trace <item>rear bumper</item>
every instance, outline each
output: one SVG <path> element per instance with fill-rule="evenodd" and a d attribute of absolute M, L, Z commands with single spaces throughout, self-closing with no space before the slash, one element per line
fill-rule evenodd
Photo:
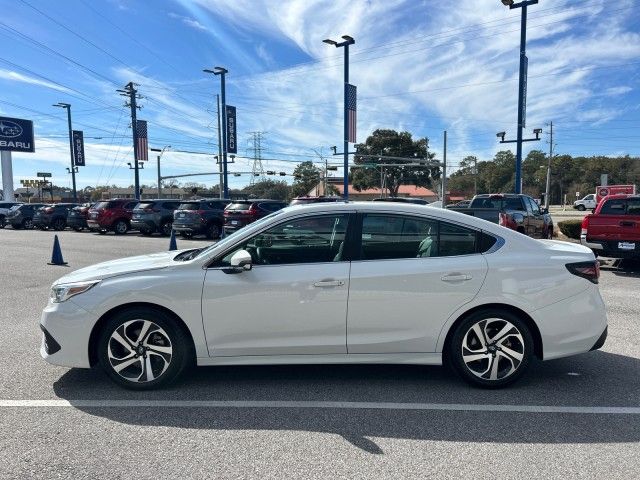
<path fill-rule="evenodd" d="M 137 219 L 130 222 L 132 229 L 137 230 L 155 230 L 156 228 L 155 222 L 151 220 L 139 220 Z"/>
<path fill-rule="evenodd" d="M 581 235 L 581 244 L 588 247 L 597 252 L 599 256 L 624 259 L 635 259 L 640 258 L 640 242 L 634 241 L 628 241 L 631 243 L 635 243 L 637 247 L 633 250 L 621 250 L 617 247 L 618 241 L 602 241 L 587 239 L 585 235 Z"/>
<path fill-rule="evenodd" d="M 103 224 L 102 224 L 98 221 L 94 219 L 94 220 L 89 219 L 88 218 L 87 223 L 88 228 L 98 230 L 107 230 L 111 228 L 111 225 Z"/>
<path fill-rule="evenodd" d="M 606 337 L 607 321 L 605 306 L 597 286 L 592 284 L 581 293 L 530 313 L 538 327 L 542 338 L 543 350 L 543 359 L 547 360 L 564 357 L 586 352 L 601 347 Z"/>

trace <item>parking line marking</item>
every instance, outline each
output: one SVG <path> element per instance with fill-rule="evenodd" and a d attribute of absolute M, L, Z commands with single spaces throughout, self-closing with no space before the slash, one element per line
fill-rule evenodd
<path fill-rule="evenodd" d="M 421 403 L 371 402 L 325 401 L 219 401 L 197 400 L 72 400 L 53 399 L 55 400 L 0 400 L 0 408 L 58 408 L 63 407 L 86 408 L 264 408 L 268 409 L 277 408 L 354 409 L 395 410 L 469 411 L 490 412 L 596 414 L 609 414 L 640 415 L 640 407 L 586 406 L 522 405 Z"/>

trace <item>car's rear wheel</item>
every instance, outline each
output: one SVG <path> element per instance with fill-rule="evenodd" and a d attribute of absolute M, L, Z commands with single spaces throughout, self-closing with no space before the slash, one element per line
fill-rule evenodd
<path fill-rule="evenodd" d="M 82 227 L 74 226 L 73 229 L 76 232 L 80 232 L 82 231 Z"/>
<path fill-rule="evenodd" d="M 121 235 L 126 234 L 129 228 L 127 222 L 124 220 L 118 220 L 114 225 L 113 229 L 115 234 L 117 235 Z"/>
<path fill-rule="evenodd" d="M 194 235 L 190 232 L 181 232 L 180 234 L 181 238 L 187 239 L 191 239 L 193 236 Z"/>
<path fill-rule="evenodd" d="M 0 216 L 0 229 L 3 229 L 6 225 L 6 220 L 5 216 L 1 215 Z"/>
<path fill-rule="evenodd" d="M 221 227 L 220 225 L 216 223 L 212 223 L 207 227 L 206 231 L 206 235 L 207 239 L 216 239 L 220 238 L 221 234 Z"/>
<path fill-rule="evenodd" d="M 552 228 L 548 228 L 546 238 L 549 239 L 553 239 L 553 230 Z"/>
<path fill-rule="evenodd" d="M 142 228 L 144 229 L 140 229 L 140 233 L 145 236 L 150 236 L 155 232 L 150 228 Z"/>
<path fill-rule="evenodd" d="M 100 364 L 110 378 L 116 383 L 126 388 L 137 390 L 148 390 L 166 386 L 176 380 L 193 359 L 191 344 L 186 334 L 171 316 L 163 311 L 138 307 L 123 311 L 110 318 L 100 332 L 97 355 Z"/>
<path fill-rule="evenodd" d="M 585 211 L 586 209 L 587 208 L 583 205 L 578 205 L 577 208 L 577 210 L 581 211 Z"/>
<path fill-rule="evenodd" d="M 66 221 L 62 218 L 57 218 L 52 222 L 52 226 L 54 230 L 59 231 L 64 230 L 66 227 Z"/>
<path fill-rule="evenodd" d="M 455 330 L 448 347 L 448 360 L 460 376 L 469 383 L 486 388 L 499 388 L 515 382 L 524 374 L 530 362 L 533 352 L 533 338 L 525 322 L 511 312 L 500 310 L 474 312 L 462 321 Z"/>
<path fill-rule="evenodd" d="M 160 231 L 163 236 L 167 236 L 171 235 L 172 227 L 172 222 L 167 221 L 162 224 L 160 228 Z"/>
<path fill-rule="evenodd" d="M 31 218 L 27 218 L 22 221 L 21 227 L 25 229 L 33 229 L 34 227 L 33 221 Z"/>

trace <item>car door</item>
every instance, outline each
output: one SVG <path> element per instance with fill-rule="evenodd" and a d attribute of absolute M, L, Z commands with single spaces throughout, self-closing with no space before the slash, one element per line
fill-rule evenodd
<path fill-rule="evenodd" d="M 463 226 L 426 217 L 419 217 L 401 214 L 376 214 L 363 215 L 359 256 L 353 258 L 351 268 L 347 326 L 347 346 L 349 354 L 360 354 L 434 352 L 441 328 L 452 313 L 476 296 L 486 276 L 487 264 L 482 255 L 477 252 L 481 233 Z"/>
<path fill-rule="evenodd" d="M 308 215 L 284 221 L 230 248 L 207 269 L 202 294 L 202 312 L 208 348 L 210 356 L 279 355 L 302 354 L 346 354 L 346 318 L 350 263 L 346 254 L 346 244 L 349 213 L 334 213 L 325 215 Z M 252 255 L 252 270 L 229 274 L 230 257 L 242 248 Z"/>
<path fill-rule="evenodd" d="M 539 205 L 532 198 L 528 197 L 524 197 L 525 202 L 529 205 L 528 211 L 530 210 L 530 233 L 529 235 L 535 238 L 543 238 L 544 234 L 544 216 L 541 211 Z"/>

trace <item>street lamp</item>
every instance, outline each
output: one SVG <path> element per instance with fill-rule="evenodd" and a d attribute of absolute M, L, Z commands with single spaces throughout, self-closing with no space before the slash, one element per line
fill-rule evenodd
<path fill-rule="evenodd" d="M 520 50 L 519 79 L 518 104 L 517 147 L 516 156 L 515 187 L 515 193 L 520 194 L 522 182 L 521 178 L 522 160 L 522 131 L 526 124 L 526 82 L 528 66 L 528 60 L 526 56 L 526 36 L 527 6 L 537 4 L 539 0 L 525 0 L 515 4 L 513 0 L 501 0 L 502 4 L 509 7 L 509 9 L 521 8 L 521 27 Z"/>
<path fill-rule="evenodd" d="M 344 34 L 341 38 L 345 41 L 339 42 L 329 39 L 322 40 L 324 43 L 335 46 L 337 48 L 344 47 L 345 54 L 344 61 L 344 148 L 343 152 L 344 158 L 344 179 L 343 183 L 344 195 L 345 200 L 348 200 L 348 139 L 349 135 L 348 118 L 348 94 L 349 72 L 349 45 L 355 44 L 355 40 L 350 36 Z"/>
<path fill-rule="evenodd" d="M 221 105 L 222 127 L 222 152 L 223 182 L 223 194 L 225 199 L 229 199 L 228 188 L 227 152 L 227 135 L 226 108 L 225 85 L 225 76 L 228 70 L 222 67 L 217 66 L 212 69 L 203 69 L 203 72 L 212 74 L 217 76 L 220 75 L 221 79 Z"/>
<path fill-rule="evenodd" d="M 171 145 L 166 145 L 162 149 L 152 148 L 149 149 L 154 152 L 159 152 L 159 155 L 157 155 L 157 192 L 158 198 L 161 198 L 161 183 L 162 179 L 161 174 L 161 166 L 160 161 L 163 154 L 166 150 L 171 148 Z"/>
<path fill-rule="evenodd" d="M 72 132 L 71 109 L 71 105 L 67 103 L 60 102 L 51 106 L 62 108 L 67 111 L 68 126 L 68 130 L 70 149 L 70 158 L 71 168 L 66 170 L 72 174 L 72 182 L 73 194 L 74 202 L 77 202 L 77 197 L 76 180 L 75 175 L 78 171 L 75 166 L 74 157 L 74 150 Z"/>

